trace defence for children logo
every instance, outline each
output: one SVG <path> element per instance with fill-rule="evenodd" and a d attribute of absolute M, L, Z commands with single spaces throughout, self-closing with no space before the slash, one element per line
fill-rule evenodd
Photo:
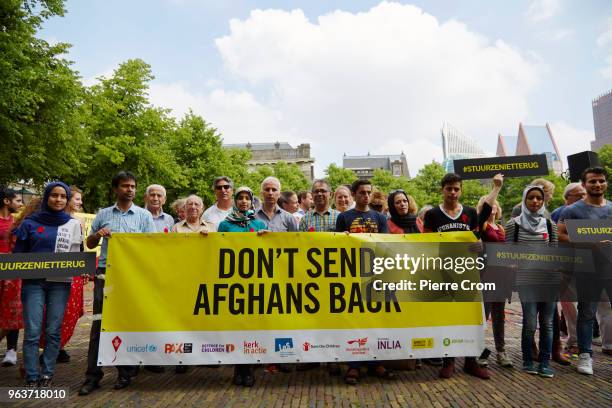
<path fill-rule="evenodd" d="M 265 354 L 267 353 L 267 349 L 261 345 L 258 341 L 253 341 L 249 342 L 245 341 L 243 343 L 243 353 L 251 355 L 256 354 Z"/>
<path fill-rule="evenodd" d="M 275 352 L 280 354 L 281 357 L 286 357 L 295 355 L 295 351 L 292 338 L 275 338 Z"/>
<path fill-rule="evenodd" d="M 349 340 L 347 342 L 348 346 L 346 349 L 347 352 L 349 352 L 354 355 L 365 355 L 369 350 L 370 349 L 366 346 L 368 339 L 367 337 L 365 338 L 361 338 Z"/>
<path fill-rule="evenodd" d="M 226 344 L 206 343 L 208 344 L 202 344 L 201 351 L 201 352 L 206 353 L 230 353 L 234 351 L 235 351 L 235 345 L 230 343 Z"/>

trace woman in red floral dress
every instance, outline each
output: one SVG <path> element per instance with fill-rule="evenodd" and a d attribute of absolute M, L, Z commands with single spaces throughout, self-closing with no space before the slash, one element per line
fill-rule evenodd
<path fill-rule="evenodd" d="M 14 366 L 17 362 L 17 347 L 19 331 L 23 326 L 21 296 L 21 279 L 13 280 L 0 280 L 0 340 L 6 336 L 7 338 L 7 351 L 2 362 L 2 366 Z M 20 197 L 11 189 L 5 188 L 0 186 L 0 253 L 10 253 L 12 250 L 12 241 L 11 232 L 14 222 L 13 214 L 19 211 L 23 205 Z"/>

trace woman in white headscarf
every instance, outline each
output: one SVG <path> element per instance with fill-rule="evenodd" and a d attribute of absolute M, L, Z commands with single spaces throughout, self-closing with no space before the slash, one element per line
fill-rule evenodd
<path fill-rule="evenodd" d="M 554 373 L 549 364 L 552 348 L 553 334 L 552 319 L 556 296 L 559 286 L 559 275 L 553 272 L 518 267 L 516 279 L 523 312 L 523 322 L 521 344 L 523 359 L 523 372 L 549 378 L 553 377 Z M 506 226 L 505 242 L 515 242 L 531 245 L 546 245 L 557 242 L 557 227 L 545 215 L 544 199 L 545 195 L 543 187 L 530 185 L 524 189 L 520 215 L 509 220 Z M 532 354 L 533 341 L 538 314 L 540 327 L 540 337 L 539 354 L 540 366 L 536 370 Z"/>

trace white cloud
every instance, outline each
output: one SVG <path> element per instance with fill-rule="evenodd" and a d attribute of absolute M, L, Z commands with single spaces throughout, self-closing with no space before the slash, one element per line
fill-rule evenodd
<path fill-rule="evenodd" d="M 562 7 L 561 0 L 532 0 L 526 13 L 527 18 L 533 22 L 538 22 L 550 19 L 557 15 L 561 11 Z"/>
<path fill-rule="evenodd" d="M 110 67 L 105 70 L 99 73 L 89 77 L 86 77 L 82 78 L 82 84 L 85 86 L 89 87 L 94 85 L 98 83 L 100 78 L 111 78 L 114 74 L 116 67 Z"/>
<path fill-rule="evenodd" d="M 605 26 L 604 30 L 597 39 L 597 45 L 603 52 L 607 54 L 605 58 L 606 66 L 599 71 L 606 78 L 612 78 L 612 16 L 607 21 L 606 28 Z"/>
<path fill-rule="evenodd" d="M 239 92 L 216 89 L 206 93 L 195 93 L 189 90 L 188 85 L 179 83 L 169 84 L 161 84 L 153 83 L 149 92 L 151 102 L 155 105 L 162 107 L 171 107 L 173 116 L 180 118 L 191 109 L 219 130 L 226 142 L 262 142 L 295 140 L 290 130 L 283 126 L 282 114 L 261 104 L 248 92 L 243 91 Z"/>
<path fill-rule="evenodd" d="M 567 155 L 573 154 L 587 150 L 591 150 L 590 146 L 590 142 L 595 139 L 594 132 L 591 130 L 579 129 L 563 121 L 557 121 L 550 124 L 551 131 L 556 141 L 559 150 L 564 162 L 564 168 L 567 169 Z"/>
<path fill-rule="evenodd" d="M 244 84 L 241 91 L 224 91 L 220 88 L 204 94 L 193 94 L 187 85 L 161 85 L 152 89 L 151 96 L 162 95 L 158 100 L 161 106 L 174 106 L 180 111 L 192 106 L 222 131 L 227 142 L 256 140 L 287 141 L 294 145 L 310 141 L 318 174 L 331 162 L 341 160 L 343 151 L 349 154 L 381 153 L 398 154 L 403 148 L 412 174 L 434 158 L 441 160 L 440 127 L 443 121 L 451 121 L 465 133 L 481 141 L 485 149 L 493 150 L 499 129 L 514 128 L 527 113 L 527 95 L 539 80 L 539 64 L 502 40 L 492 41 L 472 31 L 464 24 L 455 20 L 443 22 L 413 6 L 384 2 L 366 12 L 354 13 L 335 11 L 309 21 L 302 11 L 254 10 L 246 20 L 231 20 L 229 34 L 215 41 L 228 75 L 222 82 Z"/>
<path fill-rule="evenodd" d="M 558 29 L 550 32 L 547 32 L 545 35 L 549 38 L 555 41 L 558 41 L 566 39 L 570 37 L 574 36 L 575 32 L 573 29 Z"/>

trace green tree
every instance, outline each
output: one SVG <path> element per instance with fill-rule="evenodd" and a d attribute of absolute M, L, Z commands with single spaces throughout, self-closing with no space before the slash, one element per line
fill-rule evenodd
<path fill-rule="evenodd" d="M 21 179 L 30 180 L 39 185 L 51 178 L 58 178 L 83 169 L 84 139 L 78 124 L 78 108 L 83 91 L 76 72 L 71 69 L 71 63 L 61 56 L 70 48 L 69 44 L 63 43 L 53 45 L 35 36 L 44 21 L 53 16 L 64 16 L 63 0 L 5 0 L 0 3 L 0 103 L 0 132 L 3 147 L 0 151 L 0 182 L 13 182 Z"/>
<path fill-rule="evenodd" d="M 324 171 L 326 175 L 326 179 L 329 183 L 333 192 L 340 185 L 345 185 L 350 184 L 358 178 L 352 170 L 339 167 L 334 163 L 331 163 Z"/>
<path fill-rule="evenodd" d="M 87 137 L 88 161 L 86 169 L 69 181 L 84 187 L 84 201 L 88 210 L 92 211 L 113 201 L 110 185 L 111 177 L 119 170 L 130 170 L 136 174 L 139 184 L 137 202 L 141 203 L 145 185 L 155 183 L 179 190 L 186 186 L 187 180 L 176 161 L 170 144 L 176 133 L 176 122 L 168 115 L 168 111 L 150 105 L 147 94 L 149 83 L 153 78 L 150 66 L 141 60 L 127 60 L 121 64 L 110 78 L 102 78 L 99 83 L 87 89 L 82 109 L 82 125 Z"/>
<path fill-rule="evenodd" d="M 445 171 L 441 164 L 434 161 L 424 166 L 411 181 L 415 195 L 415 199 L 421 208 L 423 205 L 438 205 L 441 201 L 441 192 L 440 182 L 445 174 Z"/>
<path fill-rule="evenodd" d="M 607 170 L 608 174 L 608 181 L 609 179 L 607 194 L 606 192 L 606 197 L 608 200 L 612 200 L 612 182 L 609 181 L 612 177 L 612 144 L 607 144 L 599 149 L 598 154 L 601 165 Z"/>
<path fill-rule="evenodd" d="M 307 190 L 310 188 L 310 184 L 307 178 L 301 171 L 297 165 L 293 164 L 289 164 L 283 161 L 279 161 L 272 166 L 262 166 L 258 167 L 253 171 L 249 173 L 246 179 L 246 184 L 258 195 L 261 189 L 261 183 L 266 177 L 273 176 L 279 179 L 282 191 L 291 191 L 298 192 L 302 190 Z"/>
<path fill-rule="evenodd" d="M 170 144 L 173 153 L 182 174 L 186 180 L 185 184 L 168 192 L 168 198 L 172 199 L 194 193 L 200 195 L 208 205 L 214 203 L 214 193 L 212 189 L 212 184 L 215 177 L 225 175 L 229 177 L 238 185 L 247 178 L 247 170 L 246 163 L 250 158 L 250 152 L 245 149 L 234 149 L 228 150 L 223 148 L 221 138 L 217 131 L 201 117 L 190 112 L 181 120 L 175 135 Z"/>

